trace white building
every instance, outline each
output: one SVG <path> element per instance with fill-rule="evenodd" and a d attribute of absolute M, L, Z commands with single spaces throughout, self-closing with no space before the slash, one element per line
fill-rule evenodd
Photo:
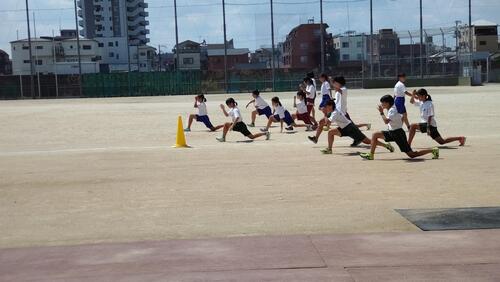
<path fill-rule="evenodd" d="M 79 73 L 77 42 L 76 38 L 53 38 L 46 37 L 42 38 L 32 38 L 32 55 L 35 71 L 40 73 L 75 74 Z M 30 65 L 29 48 L 28 39 L 24 39 L 11 42 L 12 68 L 14 75 L 29 75 L 31 72 Z M 80 46 L 82 73 L 94 73 L 99 72 L 99 62 L 101 55 L 97 41 L 90 39 L 80 39 Z"/>
<path fill-rule="evenodd" d="M 132 70 L 142 69 L 141 65 L 147 64 L 147 62 L 137 62 L 137 49 L 140 49 L 149 42 L 147 35 L 150 31 L 146 28 L 150 23 L 145 19 L 149 14 L 145 10 L 149 5 L 142 0 L 78 0 L 77 4 L 79 8 L 78 14 L 81 19 L 78 24 L 83 28 L 80 34 L 86 38 L 98 40 L 102 55 L 101 68 L 103 72 L 124 71 L 128 71 L 128 65 L 129 55 L 130 53 L 131 67 Z"/>
<path fill-rule="evenodd" d="M 334 47 L 339 55 L 339 62 L 348 61 L 359 61 L 367 59 L 367 54 L 366 50 L 367 42 L 368 41 L 366 35 L 362 34 L 352 35 L 346 34 L 348 35 L 337 35 L 333 37 Z"/>

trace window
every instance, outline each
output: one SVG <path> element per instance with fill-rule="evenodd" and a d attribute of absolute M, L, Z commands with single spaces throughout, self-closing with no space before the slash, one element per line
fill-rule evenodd
<path fill-rule="evenodd" d="M 43 46 L 36 46 L 36 49 L 40 50 L 43 49 Z"/>
<path fill-rule="evenodd" d="M 73 45 L 70 45 L 70 49 L 73 49 Z"/>
<path fill-rule="evenodd" d="M 358 53 L 357 55 L 357 59 L 360 60 L 364 59 L 363 58 L 363 55 Z"/>
<path fill-rule="evenodd" d="M 300 46 L 301 49 L 307 49 L 308 48 L 308 44 L 306 41 L 305 43 L 301 43 Z"/>
<path fill-rule="evenodd" d="M 23 46 L 22 49 L 24 50 L 28 50 L 30 48 L 27 46 Z"/>
<path fill-rule="evenodd" d="M 342 42 L 342 48 L 349 48 L 349 42 Z"/>
<path fill-rule="evenodd" d="M 481 41 L 480 40 L 479 45 L 483 46 L 487 45 L 487 42 L 485 41 Z"/>
<path fill-rule="evenodd" d="M 342 54 L 342 59 L 345 60 L 349 60 L 350 59 L 349 54 L 344 54 L 343 56 Z"/>
<path fill-rule="evenodd" d="M 30 60 L 24 60 L 23 63 L 28 64 L 30 63 Z"/>
<path fill-rule="evenodd" d="M 113 42 L 108 42 L 108 46 L 111 47 L 113 47 Z"/>
<path fill-rule="evenodd" d="M 118 41 L 115 41 L 115 46 L 118 47 L 119 45 Z"/>
<path fill-rule="evenodd" d="M 308 61 L 308 57 L 306 56 L 301 56 L 300 58 L 300 62 L 303 63 L 307 63 Z"/>
<path fill-rule="evenodd" d="M 140 55 L 141 56 L 146 56 L 146 53 L 145 52 L 141 52 Z"/>
<path fill-rule="evenodd" d="M 114 53 L 112 52 L 110 52 L 109 55 L 109 57 L 114 57 Z"/>
<path fill-rule="evenodd" d="M 362 41 L 358 41 L 357 44 L 357 48 L 362 48 L 362 44 L 363 42 Z"/>
<path fill-rule="evenodd" d="M 104 43 L 98 43 L 98 47 L 104 47 Z"/>
<path fill-rule="evenodd" d="M 119 54 L 117 52 L 116 57 L 116 59 L 119 59 Z"/>
<path fill-rule="evenodd" d="M 90 45 L 83 45 L 82 48 L 84 50 L 91 50 L 92 48 L 92 46 Z"/>
<path fill-rule="evenodd" d="M 183 64 L 187 65 L 191 65 L 194 64 L 194 59 L 192 58 L 183 58 Z"/>
<path fill-rule="evenodd" d="M 43 61 L 41 60 L 36 60 L 36 65 L 42 65 L 43 63 Z"/>

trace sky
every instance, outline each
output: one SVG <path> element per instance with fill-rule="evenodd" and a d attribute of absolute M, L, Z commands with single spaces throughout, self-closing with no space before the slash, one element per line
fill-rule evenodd
<path fill-rule="evenodd" d="M 226 0 L 226 22 L 228 39 L 234 38 L 236 48 L 247 48 L 254 50 L 262 46 L 271 46 L 270 9 L 269 0 Z M 209 43 L 223 43 L 222 0 L 177 0 L 178 12 L 179 41 L 188 39 L 199 42 L 205 40 Z M 369 33 L 369 0 L 323 0 L 324 22 L 330 26 L 327 31 L 336 34 L 350 30 Z M 419 0 L 373 0 L 374 30 L 385 28 L 392 28 L 398 31 L 415 30 L 419 29 Z M 33 24 L 33 12 L 35 17 L 37 36 L 50 36 L 53 31 L 57 34 L 60 28 L 67 29 L 75 28 L 73 4 L 73 0 L 29 0 L 31 21 Z M 320 18 L 319 0 L 274 0 L 274 9 L 275 43 L 282 41 L 292 28 L 313 18 L 315 22 L 319 22 Z M 175 44 L 175 33 L 173 0 L 147 0 L 149 13 L 150 45 L 170 50 Z M 468 0 L 423 0 L 424 28 L 454 27 L 456 19 L 468 23 Z M 0 26 L 0 49 L 10 52 L 10 42 L 19 38 L 27 38 L 25 0 L 3 0 L 0 15 L 3 22 Z M 473 0 L 472 20 L 484 19 L 500 24 L 500 0 Z M 32 36 L 34 31 L 32 23 Z"/>

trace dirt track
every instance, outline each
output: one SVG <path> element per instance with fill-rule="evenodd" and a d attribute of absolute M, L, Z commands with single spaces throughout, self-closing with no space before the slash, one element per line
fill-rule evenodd
<path fill-rule="evenodd" d="M 306 140 L 307 134 L 301 129 L 295 134 L 282 134 L 274 127 L 271 141 L 239 142 L 245 139 L 237 133 L 229 134 L 227 143 L 220 144 L 214 139 L 221 133 L 208 133 L 201 124 L 196 124 L 186 138 L 193 149 L 173 149 L 177 115 L 192 113 L 192 97 L 162 97 L 21 101 L 1 101 L 0 107 L 0 247 L 43 245 L 68 245 L 89 242 L 114 242 L 179 238 L 222 237 L 256 234 L 312 234 L 418 230 L 393 210 L 400 208 L 433 208 L 499 205 L 500 155 L 500 84 L 481 87 L 450 87 L 428 88 L 436 106 L 438 127 L 444 136 L 468 135 L 468 145 L 462 149 L 454 145 L 441 149 L 441 160 L 423 159 L 411 162 L 398 151 L 392 154 L 381 151 L 374 162 L 363 161 L 356 154 L 366 148 L 349 148 L 350 140 L 342 139 L 334 144 L 334 155 L 324 156 L 318 151 L 326 145 L 325 135 L 316 146 Z M 375 108 L 380 96 L 393 91 L 386 90 L 351 90 L 349 100 L 349 111 L 354 120 L 374 123 L 372 131 L 385 128 Z M 210 95 L 208 109 L 215 124 L 225 120 L 217 107 L 227 95 Z M 417 135 L 414 146 L 421 148 L 437 145 L 425 135 Z M 292 93 L 278 93 L 287 108 L 291 109 Z M 407 104 L 411 121 L 418 122 L 418 110 Z M 234 94 L 242 106 L 250 99 L 248 94 Z M 249 122 L 250 111 L 241 106 L 244 119 Z M 265 99 L 269 101 L 272 94 L 264 94 Z M 260 118 L 257 125 L 264 125 L 264 120 Z"/>

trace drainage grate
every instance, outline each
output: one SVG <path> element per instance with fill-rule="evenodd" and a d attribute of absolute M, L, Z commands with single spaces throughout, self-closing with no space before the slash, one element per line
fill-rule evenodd
<path fill-rule="evenodd" d="M 500 229 L 500 207 L 472 207 L 470 208 L 458 208 L 436 209 L 396 209 L 396 211 L 412 223 L 424 231 L 455 230 L 484 229 Z"/>

